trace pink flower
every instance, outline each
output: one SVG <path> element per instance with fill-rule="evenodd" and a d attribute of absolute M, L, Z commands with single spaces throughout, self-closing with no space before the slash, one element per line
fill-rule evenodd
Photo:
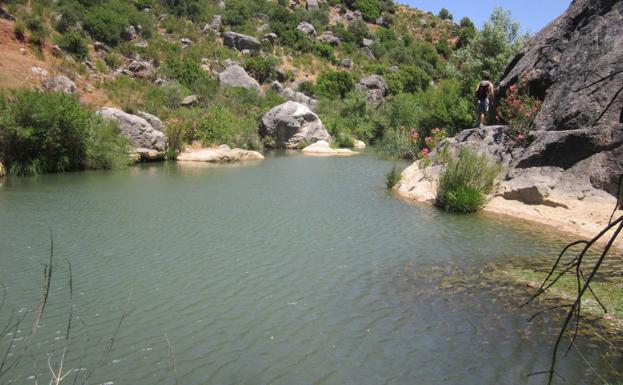
<path fill-rule="evenodd" d="M 436 133 L 440 132 L 441 130 L 438 128 L 433 128 L 431 131 L 431 132 Z"/>
<path fill-rule="evenodd" d="M 430 152 L 431 151 L 427 148 L 425 148 L 420 151 L 420 155 L 423 157 L 428 157 L 428 156 Z"/>
<path fill-rule="evenodd" d="M 425 139 L 426 142 L 430 142 L 434 140 L 433 137 L 429 136 L 428 135 Z"/>
<path fill-rule="evenodd" d="M 525 138 L 523 134 L 519 134 L 516 136 L 516 140 L 519 141 L 523 141 Z"/>
<path fill-rule="evenodd" d="M 413 140 L 417 140 L 419 138 L 419 134 L 416 128 L 413 128 L 410 133 L 411 136 Z"/>

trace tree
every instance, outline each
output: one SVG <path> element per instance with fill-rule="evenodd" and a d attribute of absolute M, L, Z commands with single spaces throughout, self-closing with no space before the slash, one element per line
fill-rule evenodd
<path fill-rule="evenodd" d="M 444 8 L 442 8 L 439 12 L 438 17 L 442 19 L 443 20 L 453 20 L 453 16 L 449 11 L 448 9 Z"/>
<path fill-rule="evenodd" d="M 476 27 L 472 21 L 469 17 L 463 17 L 460 21 L 459 39 L 457 45 L 459 49 L 467 46 L 472 39 L 474 38 L 477 33 Z"/>
<path fill-rule="evenodd" d="M 510 12 L 498 7 L 493 10 L 489 21 L 485 22 L 482 31 L 478 32 L 466 47 L 462 48 L 458 53 L 462 68 L 467 80 L 472 81 L 480 78 L 483 72 L 489 72 L 494 80 L 499 79 L 506 66 L 518 52 L 522 45 L 523 39 L 519 34 L 519 23 L 513 20 Z"/>

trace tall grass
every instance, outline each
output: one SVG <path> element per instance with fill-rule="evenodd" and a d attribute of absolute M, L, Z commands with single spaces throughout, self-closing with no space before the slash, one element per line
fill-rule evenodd
<path fill-rule="evenodd" d="M 444 208 L 449 211 L 464 213 L 476 212 L 482 208 L 486 202 L 486 196 L 490 193 L 495 179 L 501 170 L 501 166 L 491 161 L 486 155 L 477 153 L 463 146 L 459 151 L 458 157 L 448 157 L 444 170 L 441 174 L 437 190 L 436 204 Z"/>
<path fill-rule="evenodd" d="M 386 174 L 386 188 L 391 189 L 400 181 L 401 177 L 401 171 L 397 169 L 395 165 L 394 165 L 390 171 Z"/>

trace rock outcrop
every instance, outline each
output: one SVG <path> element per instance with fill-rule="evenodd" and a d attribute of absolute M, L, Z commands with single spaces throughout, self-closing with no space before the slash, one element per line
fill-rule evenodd
<path fill-rule="evenodd" d="M 48 77 L 44 76 L 41 80 L 41 85 L 44 90 L 50 92 L 62 92 L 66 94 L 73 95 L 79 95 L 79 90 L 74 81 L 63 75 L 53 77 Z"/>
<path fill-rule="evenodd" d="M 301 144 L 308 143 L 312 143 L 320 140 L 324 140 L 330 142 L 331 136 L 324 127 L 319 117 L 306 106 L 300 103 L 289 101 L 272 109 L 263 116 L 260 132 L 265 141 L 266 147 L 287 148 L 298 148 Z"/>
<path fill-rule="evenodd" d="M 248 75 L 244 69 L 238 65 L 229 65 L 223 72 L 219 73 L 218 77 L 220 86 L 224 88 L 229 88 L 238 87 L 250 89 L 253 89 L 259 92 L 262 90 L 259 84 L 255 79 Z"/>
<path fill-rule="evenodd" d="M 318 41 L 329 44 L 333 46 L 338 46 L 341 42 L 340 38 L 334 35 L 332 31 L 325 31 L 319 36 L 317 38 Z"/>
<path fill-rule="evenodd" d="M 145 119 L 139 116 L 127 113 L 119 109 L 113 108 L 105 107 L 98 111 L 99 115 L 106 119 L 113 121 L 117 123 L 122 134 L 127 137 L 135 148 L 135 152 L 139 154 L 143 160 L 155 160 L 164 159 L 167 143 L 166 137 L 163 132 L 154 129 L 150 123 Z"/>
<path fill-rule="evenodd" d="M 308 155 L 325 156 L 346 156 L 355 155 L 359 152 L 355 152 L 349 149 L 341 148 L 332 148 L 326 140 L 320 140 L 302 149 L 303 153 Z"/>
<path fill-rule="evenodd" d="M 238 148 L 231 149 L 228 145 L 222 145 L 215 148 L 211 148 L 195 150 L 188 148 L 177 156 L 177 161 L 182 162 L 209 162 L 211 163 L 228 162 L 250 160 L 261 160 L 265 157 L 260 153 L 256 151 L 245 150 Z"/>
<path fill-rule="evenodd" d="M 146 120 L 147 121 L 151 124 L 152 128 L 160 132 L 164 132 L 164 125 L 161 120 L 161 119 L 156 116 L 143 111 L 137 111 L 136 115 Z"/>
<path fill-rule="evenodd" d="M 313 110 L 317 107 L 318 100 L 312 98 L 308 96 L 303 93 L 293 90 L 292 88 L 286 87 L 280 91 L 281 96 L 288 100 L 296 102 L 303 104 Z"/>
<path fill-rule="evenodd" d="M 259 40 L 251 36 L 246 35 L 234 32 L 229 31 L 224 33 L 223 34 L 223 44 L 228 47 L 240 51 L 246 50 L 253 51 L 261 51 L 261 44 Z"/>
<path fill-rule="evenodd" d="M 542 99 L 542 105 L 530 128 L 527 142 L 518 144 L 509 135 L 508 127 L 496 126 L 464 131 L 441 144 L 452 152 L 459 147 L 466 146 L 503 164 L 505 168 L 494 194 L 495 207 L 524 205 L 544 208 L 578 210 L 588 202 L 597 202 L 604 207 L 613 207 L 623 169 L 623 71 L 620 66 L 623 61 L 623 2 L 607 0 L 575 0 L 566 12 L 525 43 L 525 47 L 509 65 L 496 92 L 498 99 L 504 97 L 509 87 L 522 81 L 530 95 Z M 435 184 L 435 168 L 420 168 L 417 162 L 403 173 L 403 181 L 396 187 L 400 193 L 419 200 L 431 198 L 428 189 Z"/>
<path fill-rule="evenodd" d="M 307 22 L 302 22 L 298 24 L 297 29 L 298 30 L 309 36 L 314 36 L 316 35 L 316 31 L 313 25 Z"/>
<path fill-rule="evenodd" d="M 360 79 L 356 86 L 357 90 L 365 92 L 368 94 L 368 99 L 372 104 L 377 105 L 382 102 L 387 94 L 388 90 L 387 84 L 383 77 L 379 75 L 370 75 Z"/>
<path fill-rule="evenodd" d="M 503 96 L 509 86 L 515 84 L 522 78 L 526 83 L 530 94 L 544 101 L 533 123 L 531 135 L 535 140 L 510 164 L 514 168 L 559 167 L 563 172 L 581 181 L 587 181 L 594 187 L 616 195 L 619 178 L 623 171 L 623 71 L 621 67 L 623 60 L 623 2 L 608 0 L 575 0 L 566 12 L 533 37 L 509 66 L 497 90 L 498 96 Z"/>

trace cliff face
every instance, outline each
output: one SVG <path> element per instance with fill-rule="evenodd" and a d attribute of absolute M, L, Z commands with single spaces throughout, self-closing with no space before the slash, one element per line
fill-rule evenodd
<path fill-rule="evenodd" d="M 498 95 L 503 95 L 509 86 L 518 82 L 520 77 L 527 80 L 530 94 L 543 100 L 542 107 L 533 124 L 535 141 L 511 162 L 511 167 L 520 169 L 549 166 L 562 168 L 564 174 L 589 182 L 594 187 L 616 196 L 619 178 L 623 171 L 623 0 L 575 0 L 566 12 L 533 37 L 508 67 L 497 90 Z"/>

